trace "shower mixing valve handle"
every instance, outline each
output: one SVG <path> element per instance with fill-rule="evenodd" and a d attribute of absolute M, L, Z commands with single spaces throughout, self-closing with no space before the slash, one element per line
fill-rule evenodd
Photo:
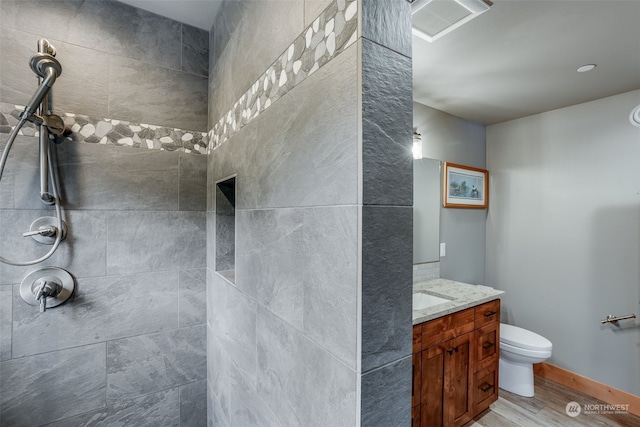
<path fill-rule="evenodd" d="M 28 237 L 37 235 L 47 237 L 51 237 L 55 236 L 58 232 L 58 228 L 53 226 L 49 227 L 42 226 L 39 229 L 23 233 L 23 237 Z"/>
<path fill-rule="evenodd" d="M 47 297 L 55 297 L 59 292 L 60 286 L 56 283 L 47 281 L 42 279 L 36 283 L 35 287 L 33 291 L 36 299 L 39 303 L 40 312 L 43 313 L 46 309 Z"/>

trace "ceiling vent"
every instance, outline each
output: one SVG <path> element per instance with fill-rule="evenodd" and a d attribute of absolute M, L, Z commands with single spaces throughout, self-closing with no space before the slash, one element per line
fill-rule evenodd
<path fill-rule="evenodd" d="M 487 1 L 479 0 L 415 0 L 412 4 L 412 31 L 414 35 L 427 41 L 432 42 L 445 35 L 466 23 L 488 10 L 492 3 Z"/>

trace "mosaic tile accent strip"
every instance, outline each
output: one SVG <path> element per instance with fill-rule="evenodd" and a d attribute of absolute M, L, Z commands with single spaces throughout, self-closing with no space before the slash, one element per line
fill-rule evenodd
<path fill-rule="evenodd" d="M 206 132 L 199 132 L 161 126 L 110 119 L 100 119 L 77 114 L 66 113 L 63 118 L 65 123 L 73 132 L 71 136 L 63 139 L 68 141 L 84 143 L 105 144 L 145 149 L 172 151 L 182 151 L 187 153 L 206 154 L 208 147 L 208 136 Z M 26 107 L 5 103 L 0 103 L 0 133 L 10 133 L 20 120 L 20 114 Z M 19 132 L 19 135 L 30 136 L 39 136 L 39 130 L 34 124 L 27 122 Z"/>
<path fill-rule="evenodd" d="M 335 0 L 321 14 L 235 103 L 231 109 L 209 130 L 210 150 L 218 147 L 289 91 L 345 50 L 357 40 L 357 0 Z"/>

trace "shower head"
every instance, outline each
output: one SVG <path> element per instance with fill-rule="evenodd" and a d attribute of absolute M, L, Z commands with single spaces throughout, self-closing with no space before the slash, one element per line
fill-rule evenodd
<path fill-rule="evenodd" d="M 29 64 L 31 68 L 43 81 L 42 82 L 28 104 L 21 116 L 25 118 L 30 118 L 35 112 L 39 106 L 51 89 L 56 80 L 61 74 L 62 68 L 59 62 L 51 55 L 47 53 L 37 53 L 31 57 Z"/>
<path fill-rule="evenodd" d="M 34 73 L 36 73 L 39 77 L 44 78 L 47 76 L 47 69 L 51 67 L 54 69 L 58 78 L 62 72 L 62 68 L 59 62 L 51 55 L 47 53 L 35 53 L 30 59 L 29 64 Z"/>

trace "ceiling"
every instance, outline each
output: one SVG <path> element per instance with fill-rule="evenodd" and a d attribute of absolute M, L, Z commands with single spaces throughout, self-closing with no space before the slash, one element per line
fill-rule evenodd
<path fill-rule="evenodd" d="M 490 10 L 455 30 L 431 43 L 413 36 L 414 100 L 418 102 L 463 118 L 485 124 L 493 124 L 633 90 L 640 89 L 640 0 L 494 0 Z M 125 3 L 204 29 L 208 31 L 222 0 L 119 0 Z M 586 73 L 577 73 L 575 69 L 585 64 L 597 64 L 596 69 Z"/>
<path fill-rule="evenodd" d="M 189 25 L 209 31 L 218 10 L 223 0 L 117 0 L 123 3 L 164 16 Z"/>
<path fill-rule="evenodd" d="M 640 89 L 640 0 L 494 0 L 493 6 L 485 13 L 432 43 L 413 36 L 414 100 L 450 114 L 485 124 L 493 124 L 633 90 Z M 595 70 L 579 74 L 575 69 L 586 64 L 597 64 Z"/>

